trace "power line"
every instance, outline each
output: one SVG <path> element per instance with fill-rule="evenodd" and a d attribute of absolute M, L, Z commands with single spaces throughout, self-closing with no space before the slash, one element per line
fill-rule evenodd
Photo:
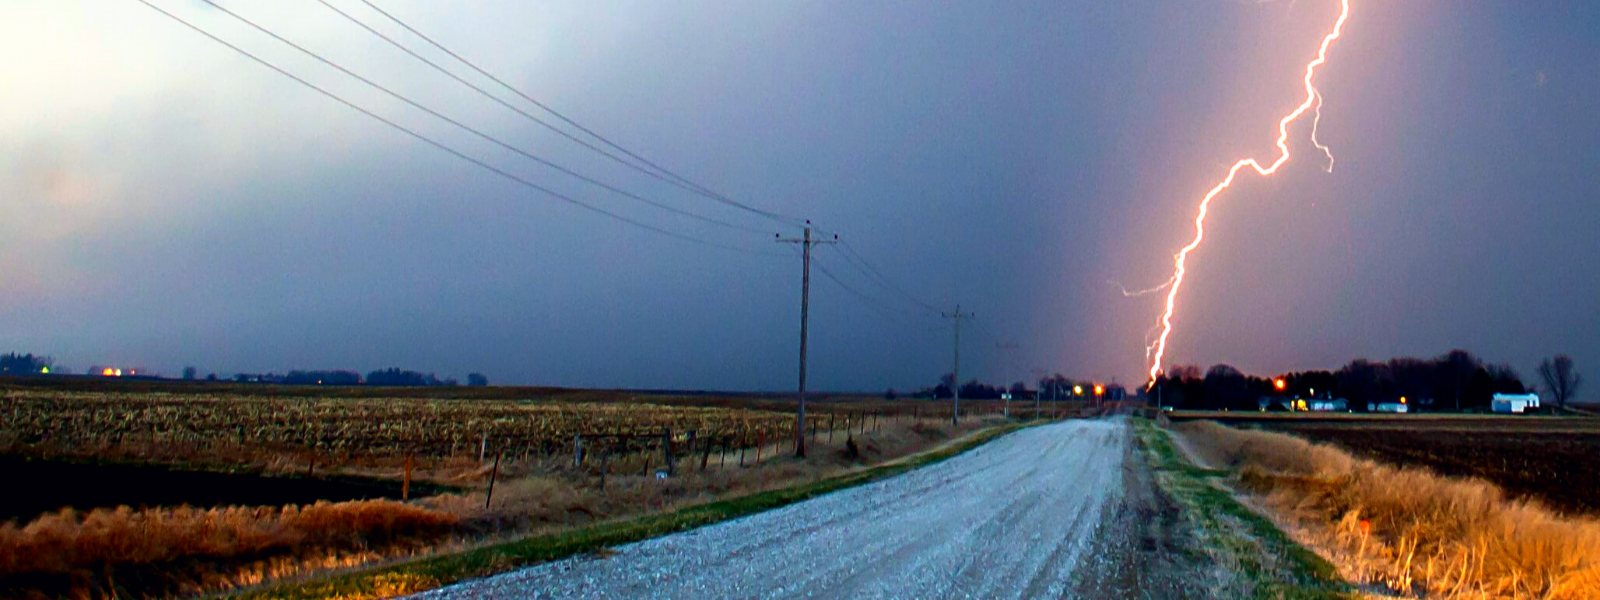
<path fill-rule="evenodd" d="M 940 312 L 938 307 L 923 301 L 906 291 L 869 262 L 846 241 L 840 243 L 843 249 L 838 251 L 853 266 L 883 287 L 892 291 L 919 306 L 932 312 Z"/>
<path fill-rule="evenodd" d="M 592 212 L 657 233 L 703 245 L 752 254 L 771 255 L 776 253 L 762 252 L 706 240 L 668 230 L 633 219 L 587 203 L 510 173 L 466 154 L 353 103 L 233 44 L 186 20 L 153 4 L 148 0 L 134 0 L 214 41 L 332 100 L 420 141 L 514 182 Z"/>
<path fill-rule="evenodd" d="M 433 62 L 426 59 L 323 0 L 318 0 L 389 43 L 481 93 L 567 138 L 629 167 L 680 188 L 727 205 L 791 225 L 807 226 L 807 220 L 750 206 L 690 180 L 616 143 L 559 112 L 477 65 L 368 0 L 360 0 L 370 8 L 424 41 L 521 98 L 604 144 L 650 168 L 646 169 L 586 143 L 544 121 L 513 107 L 478 87 L 469 83 Z"/>
<path fill-rule="evenodd" d="M 248 19 L 210 0 L 200 0 L 252 28 L 310 57 L 391 97 L 507 150 L 552 169 L 613 193 L 677 214 L 721 226 L 757 233 L 765 233 L 764 230 L 743 226 L 696 214 L 633 193 L 585 175 L 533 154 L 520 147 L 513 145 L 419 103 L 387 87 L 375 82 Z"/>
<path fill-rule="evenodd" d="M 869 295 L 861 292 L 844 282 L 819 262 L 816 267 L 822 274 L 850 294 L 862 300 L 875 310 L 921 317 L 930 317 L 930 314 L 899 308 L 885 304 Z M 883 313 L 887 316 L 894 316 L 888 313 Z"/>

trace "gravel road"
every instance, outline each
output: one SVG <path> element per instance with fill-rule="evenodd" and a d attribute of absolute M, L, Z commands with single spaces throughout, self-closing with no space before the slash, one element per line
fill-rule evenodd
<path fill-rule="evenodd" d="M 1018 431 L 941 463 L 878 482 L 841 491 L 779 509 L 694 530 L 619 547 L 609 557 L 582 556 L 454 585 L 417 596 L 428 600 L 498 598 L 648 598 L 694 600 L 733 598 L 1031 598 L 1104 597 L 1075 593 L 1082 581 L 1080 570 L 1092 570 L 1086 555 L 1095 543 L 1103 511 L 1113 513 L 1123 492 L 1129 433 L 1121 419 L 1065 422 Z"/>

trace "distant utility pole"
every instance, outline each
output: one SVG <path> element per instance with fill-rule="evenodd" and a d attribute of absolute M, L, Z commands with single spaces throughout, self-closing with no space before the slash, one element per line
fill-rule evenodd
<path fill-rule="evenodd" d="M 812 247 L 819 244 L 837 243 L 838 235 L 831 240 L 814 240 L 811 235 L 812 230 L 808 219 L 802 238 L 784 238 L 777 233 L 777 242 L 782 243 L 791 243 L 800 244 L 802 248 L 803 264 L 798 389 L 798 398 L 794 445 L 796 458 L 806 457 L 805 435 L 806 423 L 805 409 L 806 397 L 808 325 L 809 313 L 809 289 L 811 254 Z"/>
<path fill-rule="evenodd" d="M 960 380 L 959 369 L 961 320 L 974 317 L 974 313 L 962 313 L 958 303 L 953 313 L 941 313 L 944 318 L 952 319 L 954 324 L 954 358 L 952 394 L 953 399 L 952 426 L 957 426 L 959 417 L 959 402 Z"/>
<path fill-rule="evenodd" d="M 1036 368 L 1031 371 L 1038 379 L 1040 385 L 1035 394 L 1035 409 L 1033 415 L 1033 419 L 1038 420 L 1041 413 L 1041 405 L 1047 373 L 1044 369 Z M 1053 388 L 1053 379 L 1050 383 Z"/>
<path fill-rule="evenodd" d="M 1018 344 L 1009 342 L 996 342 L 996 349 L 1005 357 L 1004 362 L 1002 385 L 1004 389 L 1002 396 L 1005 400 L 1004 409 L 1004 417 L 1009 419 L 1009 403 L 1011 398 L 1010 387 L 1011 384 L 1006 381 L 1012 378 L 1012 370 L 1015 352 L 1021 347 Z"/>

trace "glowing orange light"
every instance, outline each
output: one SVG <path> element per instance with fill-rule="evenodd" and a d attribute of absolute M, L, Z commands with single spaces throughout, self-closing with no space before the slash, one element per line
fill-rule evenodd
<path fill-rule="evenodd" d="M 1205 234 L 1205 222 L 1212 200 L 1225 189 L 1229 188 L 1242 168 L 1249 167 L 1262 177 L 1271 176 L 1291 158 L 1288 143 L 1288 125 L 1314 109 L 1312 143 L 1332 160 L 1331 152 L 1316 139 L 1316 128 L 1320 121 L 1321 95 L 1313 83 L 1316 68 L 1326 63 L 1327 53 L 1333 42 L 1339 39 L 1350 12 L 1349 0 L 1341 0 L 1341 12 L 1331 32 L 1323 38 L 1317 57 L 1307 65 L 1303 81 L 1306 94 L 1306 100 L 1279 121 L 1279 135 L 1276 144 L 1281 154 L 1268 166 L 1264 167 L 1255 158 L 1244 158 L 1233 164 L 1225 178 L 1206 193 L 1199 205 L 1198 214 L 1195 220 L 1195 237 L 1174 256 L 1174 276 L 1169 280 L 1164 313 L 1160 320 L 1161 334 L 1148 354 L 1152 358 L 1149 373 L 1152 387 L 1160 373 L 1170 334 L 1177 297 L 1184 281 L 1188 255 L 1202 244 Z"/>
<path fill-rule="evenodd" d="M 106 377 L 120 377 L 122 374 L 122 370 L 115 368 L 103 368 L 102 375 Z"/>
<path fill-rule="evenodd" d="M 1281 378 L 1274 380 L 1274 386 L 1277 390 L 1281 391 L 1286 389 L 1286 381 Z"/>
<path fill-rule="evenodd" d="M 1104 386 L 1100 385 L 1094 385 L 1094 393 L 1096 396 L 1103 395 L 1104 391 Z"/>
<path fill-rule="evenodd" d="M 1401 404 L 1407 404 L 1407 398 L 1402 396 L 1399 400 Z"/>
<path fill-rule="evenodd" d="M 1083 389 L 1081 385 L 1075 385 L 1073 389 L 1074 391 L 1074 395 L 1080 396 L 1083 395 Z"/>

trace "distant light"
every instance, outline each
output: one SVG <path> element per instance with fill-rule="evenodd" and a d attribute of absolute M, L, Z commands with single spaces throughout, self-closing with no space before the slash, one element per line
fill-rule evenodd
<path fill-rule="evenodd" d="M 120 368 L 103 368 L 102 375 L 106 377 L 119 377 L 123 374 Z"/>
<path fill-rule="evenodd" d="M 1098 396 L 1103 394 L 1105 390 L 1103 386 L 1098 384 L 1094 386 L 1094 393 Z"/>
<path fill-rule="evenodd" d="M 1286 389 L 1286 382 L 1283 378 L 1279 378 L 1274 381 L 1274 386 L 1277 390 L 1281 391 Z"/>
<path fill-rule="evenodd" d="M 1074 395 L 1079 395 L 1080 397 L 1083 393 L 1083 389 L 1081 385 L 1075 385 L 1073 389 Z"/>
<path fill-rule="evenodd" d="M 48 367 L 42 367 L 41 370 L 41 374 L 49 374 L 50 372 Z"/>
<path fill-rule="evenodd" d="M 1407 398 L 1403 396 L 1399 398 L 1399 402 L 1402 404 L 1407 404 Z"/>

